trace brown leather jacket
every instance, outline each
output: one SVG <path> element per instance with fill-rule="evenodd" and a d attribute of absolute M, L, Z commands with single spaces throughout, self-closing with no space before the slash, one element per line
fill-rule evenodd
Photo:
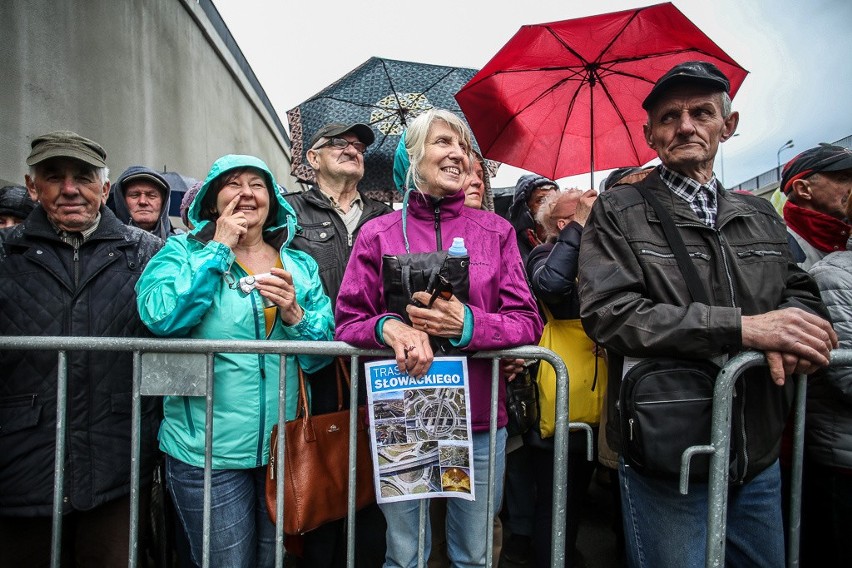
<path fill-rule="evenodd" d="M 621 380 L 623 356 L 701 358 L 735 354 L 741 350 L 741 317 L 789 307 L 798 307 L 827 317 L 814 281 L 794 264 L 790 254 L 783 222 L 769 202 L 750 195 L 719 191 L 716 229 L 702 224 L 686 202 L 669 191 L 656 170 L 636 184 L 643 184 L 653 191 L 672 216 L 711 299 L 711 306 L 693 302 L 657 217 L 633 185 L 622 185 L 603 193 L 596 202 L 583 234 L 579 272 L 581 316 L 588 335 L 608 348 L 610 357 L 608 438 L 613 449 L 620 450 L 616 404 Z M 781 389 L 772 383 L 765 367 L 746 372 L 746 379 L 738 382 L 733 421 L 733 480 L 749 480 L 778 458 L 781 434 L 792 402 L 792 381 Z"/>

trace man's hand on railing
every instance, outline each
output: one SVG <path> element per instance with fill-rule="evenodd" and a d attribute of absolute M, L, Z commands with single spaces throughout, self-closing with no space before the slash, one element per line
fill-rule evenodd
<path fill-rule="evenodd" d="M 753 316 L 742 316 L 742 347 L 764 351 L 773 381 L 780 386 L 784 384 L 786 376 L 795 373 L 809 374 L 829 364 L 831 350 L 838 346 L 837 336 L 829 322 L 818 316 L 797 308 L 787 308 Z"/>

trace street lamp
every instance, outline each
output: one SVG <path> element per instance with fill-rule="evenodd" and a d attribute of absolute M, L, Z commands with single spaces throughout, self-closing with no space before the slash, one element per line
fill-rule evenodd
<path fill-rule="evenodd" d="M 780 154 L 783 150 L 793 148 L 794 144 L 792 138 L 779 148 L 776 155 L 777 159 L 777 175 L 779 183 L 781 179 L 781 169 Z"/>

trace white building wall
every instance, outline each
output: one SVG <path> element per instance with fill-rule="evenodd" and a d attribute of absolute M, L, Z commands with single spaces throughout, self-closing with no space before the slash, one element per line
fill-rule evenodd
<path fill-rule="evenodd" d="M 140 164 L 160 170 L 177 171 L 190 177 L 203 178 L 214 160 L 225 153 L 253 154 L 265 160 L 285 187 L 296 187 L 289 175 L 289 141 L 263 92 L 252 86 L 253 75 L 239 54 L 234 55 L 220 35 L 223 30 L 227 41 L 234 42 L 208 0 L 1 0 L 0 11 L 0 180 L 23 183 L 30 140 L 42 133 L 69 128 L 104 145 L 113 179 L 129 165 Z"/>

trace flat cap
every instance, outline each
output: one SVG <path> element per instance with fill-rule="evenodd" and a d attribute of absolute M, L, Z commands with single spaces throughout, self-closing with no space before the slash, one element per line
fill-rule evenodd
<path fill-rule="evenodd" d="M 34 139 L 31 144 L 32 149 L 26 161 L 27 166 L 32 166 L 51 158 L 58 157 L 65 157 L 74 158 L 99 168 L 106 167 L 106 152 L 98 143 L 70 131 L 63 130 L 42 135 Z"/>
<path fill-rule="evenodd" d="M 730 93 L 730 81 L 716 66 L 711 63 L 703 61 L 687 61 L 673 67 L 658 80 L 642 104 L 642 109 L 649 110 L 661 95 L 676 84 L 685 84 L 689 83 L 702 84 L 715 91 Z"/>

